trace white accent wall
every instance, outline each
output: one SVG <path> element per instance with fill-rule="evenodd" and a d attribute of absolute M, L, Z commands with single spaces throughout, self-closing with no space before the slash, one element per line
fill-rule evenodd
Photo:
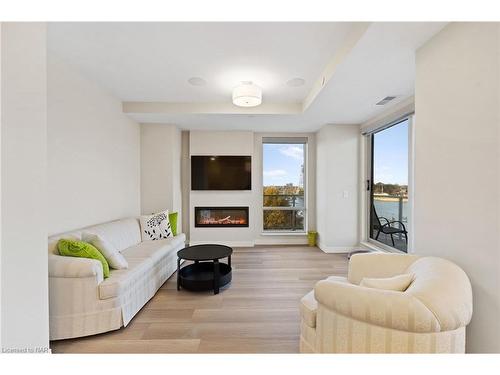
<path fill-rule="evenodd" d="M 254 177 L 258 172 L 254 156 L 254 136 L 252 132 L 220 132 L 190 131 L 189 155 L 241 155 L 252 156 L 252 191 L 190 191 L 189 213 L 190 221 L 190 244 L 211 242 L 226 244 L 230 246 L 254 246 L 254 222 L 258 213 L 254 204 L 254 193 L 256 189 L 256 181 Z M 194 210 L 195 206 L 249 206 L 249 228 L 194 228 Z"/>
<path fill-rule="evenodd" d="M 473 284 L 474 310 L 472 321 L 467 330 L 467 352 L 500 352 L 500 129 L 500 27 L 498 23 L 452 23 L 417 51 L 416 63 L 415 120 L 415 203 L 414 210 L 415 254 L 443 257 L 452 260 L 465 270 Z"/>
<path fill-rule="evenodd" d="M 141 208 L 142 214 L 149 214 L 158 212 L 167 209 L 171 212 L 178 212 L 178 217 L 177 228 L 180 233 L 182 230 L 182 201 L 181 178 L 181 132 L 175 125 L 159 124 L 141 124 Z"/>
<path fill-rule="evenodd" d="M 53 234 L 125 217 L 138 215 L 140 211 L 140 130 L 138 124 L 123 114 L 121 102 L 73 69 L 49 50 L 48 59 L 48 127 L 47 131 L 48 157 L 48 233 Z"/>
<path fill-rule="evenodd" d="M 358 216 L 360 179 L 359 168 L 360 146 L 360 127 L 356 125 L 325 125 L 316 133 L 316 222 L 318 234 L 318 244 L 321 249 L 326 252 L 344 253 L 352 250 L 359 244 L 359 223 Z"/>
<path fill-rule="evenodd" d="M 2 23 L 1 28 L 1 95 L 1 130 L 0 134 L 1 168 L 1 217 L 0 222 L 1 244 L 0 248 L 1 282 L 1 346 L 3 350 L 48 348 L 49 342 L 47 248 L 47 223 L 46 219 L 47 207 L 47 167 L 46 68 L 46 25 L 42 23 Z"/>
<path fill-rule="evenodd" d="M 189 168 L 189 157 L 193 155 L 246 155 L 252 157 L 252 191 L 191 191 L 189 183 L 190 179 L 189 171 L 184 171 L 187 175 L 183 183 L 183 191 L 189 192 L 189 199 L 185 199 L 185 205 L 189 207 L 185 215 L 189 215 L 189 239 L 191 244 L 204 243 L 209 242 L 226 244 L 230 246 L 247 246 L 277 244 L 307 244 L 307 238 L 305 234 L 263 234 L 262 187 L 262 137 L 299 137 L 308 139 L 308 154 L 306 170 L 307 220 L 310 229 L 316 229 L 316 214 L 315 155 L 316 157 L 315 133 L 256 133 L 245 131 L 192 131 L 184 136 L 190 138 L 186 153 L 187 163 L 184 161 L 185 168 Z M 194 210 L 195 206 L 249 206 L 249 228 L 194 228 Z"/>

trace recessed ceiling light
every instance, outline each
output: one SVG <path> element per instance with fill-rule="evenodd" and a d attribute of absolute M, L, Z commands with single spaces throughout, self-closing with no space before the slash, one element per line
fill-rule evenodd
<path fill-rule="evenodd" d="M 297 87 L 302 86 L 305 84 L 305 80 L 301 78 L 298 77 L 296 78 L 291 79 L 285 83 L 290 87 Z"/>
<path fill-rule="evenodd" d="M 202 86 L 206 85 L 206 81 L 203 78 L 199 77 L 192 77 L 188 79 L 188 83 L 189 83 L 194 86 Z"/>
<path fill-rule="evenodd" d="M 233 89 L 232 99 L 234 105 L 242 107 L 254 107 L 260 105 L 262 102 L 262 89 L 258 86 L 254 84 L 250 81 L 244 81 L 238 86 Z"/>

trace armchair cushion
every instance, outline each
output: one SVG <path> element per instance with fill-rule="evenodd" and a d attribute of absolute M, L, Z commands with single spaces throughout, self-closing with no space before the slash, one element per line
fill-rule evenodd
<path fill-rule="evenodd" d="M 387 290 L 398 291 L 402 292 L 406 290 L 412 282 L 415 275 L 407 273 L 387 278 L 368 278 L 366 277 L 361 280 L 360 286 L 370 288 Z"/>
<path fill-rule="evenodd" d="M 316 328 L 316 322 L 317 310 L 318 304 L 314 296 L 314 290 L 305 295 L 301 300 L 300 307 L 301 317 L 303 322 L 308 326 L 312 328 Z M 326 280 L 334 282 L 349 283 L 345 277 L 337 276 L 329 276 Z"/>
<path fill-rule="evenodd" d="M 364 321 L 377 326 L 413 332 L 440 332 L 439 322 L 431 311 L 419 300 L 409 293 L 367 288 L 352 284 L 326 280 L 317 282 L 315 289 L 315 298 L 319 304 L 338 313 L 356 320 Z"/>
<path fill-rule="evenodd" d="M 314 297 L 314 290 L 313 290 L 307 294 L 301 299 L 300 308 L 301 317 L 304 323 L 308 326 L 312 328 L 316 328 L 317 301 Z"/>

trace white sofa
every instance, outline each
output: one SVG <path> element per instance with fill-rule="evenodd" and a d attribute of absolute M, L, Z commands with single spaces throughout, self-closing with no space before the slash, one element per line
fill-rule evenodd
<path fill-rule="evenodd" d="M 164 240 L 141 242 L 141 232 L 138 218 L 127 218 L 49 237 L 48 245 L 49 255 L 49 295 L 50 339 L 54 340 L 78 337 L 96 334 L 117 329 L 128 324 L 136 313 L 151 299 L 163 283 L 177 270 L 177 251 L 184 247 L 185 235 L 181 234 Z M 99 235 L 118 249 L 128 262 L 130 268 L 122 270 L 110 270 L 110 276 L 104 280 L 102 265 L 99 261 L 91 259 L 60 256 L 57 249 L 57 243 L 60 238 L 72 238 L 81 239 L 82 232 L 88 232 Z"/>
<path fill-rule="evenodd" d="M 314 290 L 301 299 L 301 326 L 300 351 L 304 353 L 465 353 L 465 329 L 472 316 L 472 292 L 470 282 L 463 270 L 451 262 L 440 258 L 378 253 L 353 255 L 350 260 L 347 278 L 334 276 L 317 283 Z M 415 278 L 405 292 L 375 289 L 358 286 L 363 278 L 384 278 L 411 272 Z"/>

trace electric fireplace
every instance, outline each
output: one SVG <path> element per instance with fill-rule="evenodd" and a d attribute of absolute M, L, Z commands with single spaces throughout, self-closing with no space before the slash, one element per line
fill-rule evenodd
<path fill-rule="evenodd" d="M 249 227 L 249 207 L 195 207 L 195 227 Z"/>

